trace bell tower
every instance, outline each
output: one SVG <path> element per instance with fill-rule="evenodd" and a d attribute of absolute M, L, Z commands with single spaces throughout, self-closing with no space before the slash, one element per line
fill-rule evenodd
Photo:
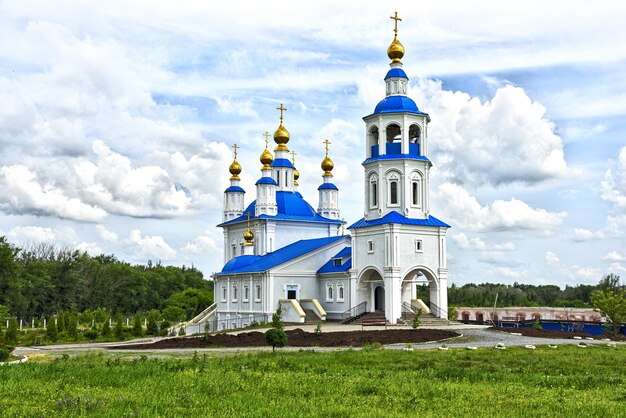
<path fill-rule="evenodd" d="M 398 38 L 398 23 L 400 19 L 396 13 L 390 18 L 394 20 L 394 37 L 387 50 L 390 68 L 385 77 L 385 97 L 377 105 L 373 113 L 363 118 L 366 126 L 364 173 L 364 217 L 349 227 L 352 236 L 351 303 L 353 307 L 365 302 L 368 311 L 384 311 L 386 320 L 394 324 L 401 318 L 403 310 L 412 305 L 416 294 L 416 283 L 427 281 L 430 289 L 428 302 L 431 313 L 438 317 L 447 318 L 447 289 L 446 236 L 448 225 L 430 214 L 429 185 L 431 163 L 428 157 L 428 131 L 429 115 L 419 109 L 413 100 L 407 96 L 408 78 L 402 67 L 404 47 Z"/>
<path fill-rule="evenodd" d="M 396 15 L 391 18 L 395 20 L 394 38 L 387 51 L 388 56 L 391 60 L 390 68 L 385 77 L 386 97 L 378 103 L 373 113 L 363 118 L 366 125 L 366 159 L 363 164 L 365 171 L 365 218 L 369 220 L 383 217 L 393 210 L 407 217 L 424 219 L 428 218 L 430 210 L 429 199 L 429 171 L 432 164 L 427 157 L 428 144 L 427 127 L 430 120 L 429 115 L 419 110 L 414 101 L 407 96 L 408 77 L 402 68 L 401 60 L 404 55 L 404 48 L 397 36 L 397 26 L 399 19 Z"/>

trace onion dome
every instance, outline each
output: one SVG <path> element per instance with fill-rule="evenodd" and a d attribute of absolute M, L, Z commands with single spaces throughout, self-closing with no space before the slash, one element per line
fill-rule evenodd
<path fill-rule="evenodd" d="M 405 50 L 401 42 L 395 36 L 393 40 L 389 46 L 387 50 L 387 56 L 391 59 L 392 63 L 399 63 L 404 56 Z"/>
<path fill-rule="evenodd" d="M 250 212 L 247 212 L 247 218 L 248 216 L 247 225 L 247 230 L 244 232 L 243 237 L 245 241 L 244 246 L 252 246 L 253 244 L 254 234 L 251 232 L 250 227 Z"/>
<path fill-rule="evenodd" d="M 299 173 L 300 172 L 296 169 L 294 169 L 294 174 L 293 172 L 294 178 L 294 185 L 298 185 Z"/>
<path fill-rule="evenodd" d="M 270 165 L 273 161 L 273 157 L 271 153 L 268 148 L 268 140 L 269 134 L 267 131 L 263 134 L 265 137 L 266 146 L 260 157 L 260 161 L 263 165 L 262 170 L 269 169 L 271 168 Z"/>
<path fill-rule="evenodd" d="M 242 170 L 241 166 L 237 160 L 237 148 L 239 148 L 236 143 L 233 145 L 234 151 L 234 159 L 233 161 L 229 167 L 229 171 L 231 174 L 231 180 L 238 180 L 240 179 L 238 175 L 240 174 Z"/>
<path fill-rule="evenodd" d="M 244 245 L 253 245 L 252 242 L 254 238 L 254 234 L 248 229 L 244 234 L 243 236 L 245 241 L 246 241 Z"/>
<path fill-rule="evenodd" d="M 288 109 L 284 108 L 282 102 L 278 108 L 276 109 L 280 111 L 280 122 L 279 126 L 274 133 L 273 137 L 276 144 L 278 145 L 275 150 L 278 151 L 289 151 L 286 145 L 290 138 L 290 134 L 289 133 L 283 124 L 283 111 Z"/>
<path fill-rule="evenodd" d="M 330 142 L 327 138 L 324 142 L 326 147 L 326 155 L 324 159 L 321 164 L 321 167 L 324 172 L 323 176 L 332 176 L 331 172 L 334 168 L 334 164 L 328 155 L 328 146 Z"/>

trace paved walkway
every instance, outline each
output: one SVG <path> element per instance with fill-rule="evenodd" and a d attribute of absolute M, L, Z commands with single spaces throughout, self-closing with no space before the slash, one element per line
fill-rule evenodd
<path fill-rule="evenodd" d="M 486 329 L 489 326 L 458 324 L 451 324 L 446 326 L 428 327 L 432 329 L 442 329 L 456 331 L 464 336 L 444 342 L 449 348 L 465 348 L 469 346 L 480 347 L 492 347 L 499 343 L 509 346 L 542 345 L 555 344 L 555 345 L 578 344 L 581 340 L 572 339 L 555 339 L 528 337 Z M 45 354 L 55 355 L 93 351 L 104 351 L 107 347 L 156 341 L 169 337 L 156 337 L 139 339 L 123 342 L 72 344 L 29 347 L 17 347 L 13 354 L 22 355 Z M 141 354 L 184 354 L 196 352 L 229 353 L 259 351 L 269 351 L 272 347 L 239 347 L 237 348 L 175 349 L 151 350 L 142 350 Z M 361 325 L 345 325 L 337 323 L 327 323 L 322 326 L 322 332 L 353 331 L 362 329 Z M 289 351 L 311 350 L 321 352 L 335 351 L 343 348 L 329 347 L 287 347 L 280 350 Z M 412 349 L 432 349 L 441 346 L 442 342 L 432 342 L 428 343 L 410 343 Z M 295 325 L 286 327 L 286 329 L 294 329 L 299 328 L 312 333 L 317 325 Z M 390 349 L 403 349 L 407 347 L 407 343 L 398 343 L 384 346 Z M 599 344 L 606 345 L 608 341 L 597 340 L 583 340 L 586 344 Z M 132 354 L 131 350 L 106 350 L 112 352 Z M 387 329 L 408 329 L 408 326 L 388 326 Z M 384 330 L 384 327 L 371 326 L 365 330 Z M 231 333 L 249 332 L 251 330 L 243 330 Z M 254 331 L 264 332 L 266 329 L 258 329 Z M 616 344 L 626 344 L 626 342 L 617 342 Z"/>

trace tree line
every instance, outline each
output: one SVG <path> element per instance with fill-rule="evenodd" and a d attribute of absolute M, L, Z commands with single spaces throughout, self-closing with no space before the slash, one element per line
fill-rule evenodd
<path fill-rule="evenodd" d="M 0 237 L 0 306 L 5 305 L 10 315 L 25 319 L 50 317 L 62 311 L 81 312 L 104 309 L 111 313 L 130 314 L 155 310 L 168 310 L 174 316 L 189 318 L 209 305 L 213 298 L 213 283 L 204 279 L 202 273 L 194 267 L 183 267 L 164 266 L 160 264 L 134 265 L 121 261 L 112 255 L 91 256 L 86 253 L 45 243 L 33 245 L 28 248 L 20 248 L 7 241 L 6 237 Z"/>
<path fill-rule="evenodd" d="M 597 285 L 588 285 L 582 284 L 575 286 L 567 286 L 563 289 L 555 285 L 536 285 L 522 284 L 516 282 L 512 285 L 487 283 L 479 284 L 470 283 L 459 287 L 453 284 L 448 288 L 448 303 L 452 306 L 493 307 L 495 302 L 497 293 L 497 307 L 513 306 L 520 307 L 537 307 L 541 306 L 587 308 L 592 307 L 592 293 L 596 291 L 624 289 L 625 287 L 619 284 L 619 276 L 612 274 L 603 277 Z M 418 286 L 418 296 L 424 300 L 429 300 L 429 293 L 428 286 Z"/>

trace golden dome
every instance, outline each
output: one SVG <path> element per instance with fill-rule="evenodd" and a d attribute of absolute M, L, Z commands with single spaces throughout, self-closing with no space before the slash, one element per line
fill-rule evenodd
<path fill-rule="evenodd" d="M 269 151 L 266 147 L 260 156 L 260 161 L 263 165 L 263 169 L 269 169 L 270 165 L 273 161 L 273 157 L 270 151 Z"/>
<path fill-rule="evenodd" d="M 293 172 L 294 178 L 294 185 L 298 185 L 299 173 L 300 172 L 296 169 L 294 169 L 294 174 Z"/>
<path fill-rule="evenodd" d="M 282 120 L 278 127 L 273 136 L 274 140 L 278 146 L 275 150 L 282 151 L 289 151 L 285 144 L 289 141 L 290 137 L 289 133 L 282 123 Z"/>
<path fill-rule="evenodd" d="M 403 46 L 395 35 L 392 42 L 389 46 L 387 50 L 388 57 L 392 60 L 392 63 L 399 63 L 404 56 L 405 50 Z"/>
<path fill-rule="evenodd" d="M 242 170 L 241 166 L 237 160 L 235 159 L 231 164 L 229 167 L 229 171 L 231 174 L 231 180 L 238 180 L 240 179 L 238 175 L 240 174 Z"/>
<path fill-rule="evenodd" d="M 331 170 L 332 171 L 334 167 L 334 164 L 327 154 L 326 156 L 322 162 L 321 165 L 322 170 L 324 170 L 324 176 L 332 176 Z"/>
<path fill-rule="evenodd" d="M 253 245 L 252 242 L 254 238 L 254 234 L 249 229 L 243 234 L 244 240 L 247 242 L 243 245 Z"/>

